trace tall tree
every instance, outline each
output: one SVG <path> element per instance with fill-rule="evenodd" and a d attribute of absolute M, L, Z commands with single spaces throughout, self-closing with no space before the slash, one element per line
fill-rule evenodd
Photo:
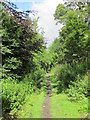
<path fill-rule="evenodd" d="M 20 22 L 19 19 L 19 13 L 12 8 L 12 9 L 9 8 L 11 7 L 7 7 L 8 5 L 4 2 L 1 4 L 4 6 L 2 14 L 2 35 L 1 33 L 2 41 L 2 46 L 3 64 L 3 70 L 5 74 L 3 74 L 3 77 L 7 77 L 7 75 L 11 76 L 12 77 L 22 77 L 27 73 L 31 72 L 31 71 L 33 68 L 33 63 L 34 65 L 33 58 L 33 52 L 36 52 L 41 50 L 43 46 L 43 37 L 36 32 L 38 31 L 34 31 L 33 21 L 31 19 L 27 19 L 23 20 L 23 15 L 20 19 Z M 13 10 L 13 15 L 11 11 L 10 12 L 9 11 L 9 10 Z M 7 14 L 8 12 L 10 13 L 8 14 Z M 17 13 L 17 17 L 16 15 Z"/>
<path fill-rule="evenodd" d="M 60 3 L 57 7 L 54 15 L 56 20 L 60 21 L 60 22 L 64 23 L 64 26 L 59 34 L 60 40 L 62 39 L 64 41 L 62 45 L 63 46 L 63 50 L 65 54 L 65 57 L 64 58 L 66 61 L 72 63 L 70 62 L 76 61 L 78 62 L 87 60 L 88 54 L 88 49 L 87 51 L 88 45 L 88 30 L 87 32 L 88 24 L 87 18 L 88 16 L 88 7 L 87 2 L 76 2 L 78 3 L 74 2 L 67 2 L 63 5 L 61 4 Z M 83 15 L 81 14 L 84 13 Z"/>

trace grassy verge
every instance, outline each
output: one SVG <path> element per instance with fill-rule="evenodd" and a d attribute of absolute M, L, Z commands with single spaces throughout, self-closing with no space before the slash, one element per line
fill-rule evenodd
<path fill-rule="evenodd" d="M 50 106 L 50 110 L 51 112 L 52 118 L 82 118 L 86 115 L 85 114 L 81 114 L 79 111 L 79 108 L 82 106 L 78 103 L 74 102 L 70 102 L 68 99 L 67 95 L 63 93 L 61 94 L 53 94 L 51 98 Z"/>
<path fill-rule="evenodd" d="M 26 103 L 18 113 L 18 118 L 41 118 L 42 114 L 42 105 L 45 98 L 45 93 L 43 92 L 39 93 L 34 93 L 30 95 L 27 99 Z"/>

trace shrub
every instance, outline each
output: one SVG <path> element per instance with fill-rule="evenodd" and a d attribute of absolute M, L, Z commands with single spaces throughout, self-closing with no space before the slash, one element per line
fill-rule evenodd
<path fill-rule="evenodd" d="M 16 114 L 18 110 L 22 106 L 25 101 L 27 95 L 31 94 L 33 91 L 32 86 L 31 88 L 31 83 L 26 81 L 25 83 L 25 81 L 23 82 L 24 81 L 20 82 L 8 80 L 3 81 L 5 80 L 1 81 L 3 82 L 3 112 L 12 112 L 12 114 Z"/>
<path fill-rule="evenodd" d="M 18 111 L 24 103 L 28 98 L 28 97 L 31 93 L 36 91 L 36 92 L 41 90 L 39 89 L 41 89 L 45 90 L 46 88 L 45 89 L 46 84 L 46 80 L 45 75 L 46 75 L 44 70 L 42 69 L 38 69 L 35 71 L 31 72 L 31 73 L 26 75 L 22 81 L 15 80 L 15 78 L 13 81 L 11 77 L 8 77 L 8 79 L 2 80 L 3 86 L 3 112 L 6 113 L 8 113 L 6 112 L 13 114 L 11 115 L 16 115 Z"/>
<path fill-rule="evenodd" d="M 67 89 L 68 96 L 71 97 L 72 101 L 73 99 L 76 100 L 74 99 L 78 100 L 83 99 L 83 98 L 88 96 L 88 90 L 87 92 L 88 88 L 88 76 L 86 75 L 81 79 L 79 76 L 76 82 L 71 82 L 70 86 L 69 84 L 69 89 Z"/>
<path fill-rule="evenodd" d="M 81 107 L 79 109 L 80 112 L 88 112 L 88 97 L 87 99 L 88 93 L 88 76 L 86 75 L 85 74 L 82 78 L 82 80 L 79 76 L 76 81 L 77 82 L 71 82 L 70 86 L 69 84 L 69 89 L 67 89 L 67 94 L 69 98 L 70 101 L 78 101 L 81 105 Z"/>
<path fill-rule="evenodd" d="M 57 87 L 58 93 L 62 92 L 64 90 L 65 92 L 65 89 L 69 88 L 69 84 L 70 86 L 71 82 L 75 82 L 76 81 L 78 76 L 79 76 L 81 80 L 83 75 L 84 76 L 87 72 L 87 64 L 86 63 L 82 63 L 78 64 L 72 63 L 74 64 L 69 65 L 71 64 L 58 65 L 52 69 L 51 73 L 52 81 L 53 83 L 57 82 Z"/>

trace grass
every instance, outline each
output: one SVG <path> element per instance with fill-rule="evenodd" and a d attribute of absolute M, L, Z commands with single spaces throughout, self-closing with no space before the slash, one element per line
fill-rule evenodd
<path fill-rule="evenodd" d="M 67 95 L 63 93 L 61 94 L 56 94 L 52 95 L 50 105 L 50 109 L 52 117 L 53 118 L 83 118 L 84 115 L 82 114 L 78 111 L 80 107 L 81 107 L 79 103 L 71 102 L 69 101 Z"/>
<path fill-rule="evenodd" d="M 28 101 L 27 99 L 26 103 L 19 112 L 18 114 L 18 118 L 41 118 L 42 114 L 42 105 L 45 98 L 45 93 L 43 92 L 39 93 L 33 93 L 33 94 L 29 96 Z"/>

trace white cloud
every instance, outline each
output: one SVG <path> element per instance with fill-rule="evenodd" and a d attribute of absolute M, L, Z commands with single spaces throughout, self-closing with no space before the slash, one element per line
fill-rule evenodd
<path fill-rule="evenodd" d="M 47 43 L 47 47 L 51 44 L 56 37 L 58 37 L 59 29 L 63 26 L 61 24 L 57 26 L 56 24 L 56 20 L 55 22 L 53 14 L 55 13 L 56 7 L 59 3 L 63 3 L 63 0 L 44 0 L 43 2 L 39 3 L 33 3 L 32 9 L 39 11 L 38 12 L 39 19 L 38 24 L 39 27 L 43 27 L 44 28 L 45 36 L 46 39 L 48 44 Z"/>

